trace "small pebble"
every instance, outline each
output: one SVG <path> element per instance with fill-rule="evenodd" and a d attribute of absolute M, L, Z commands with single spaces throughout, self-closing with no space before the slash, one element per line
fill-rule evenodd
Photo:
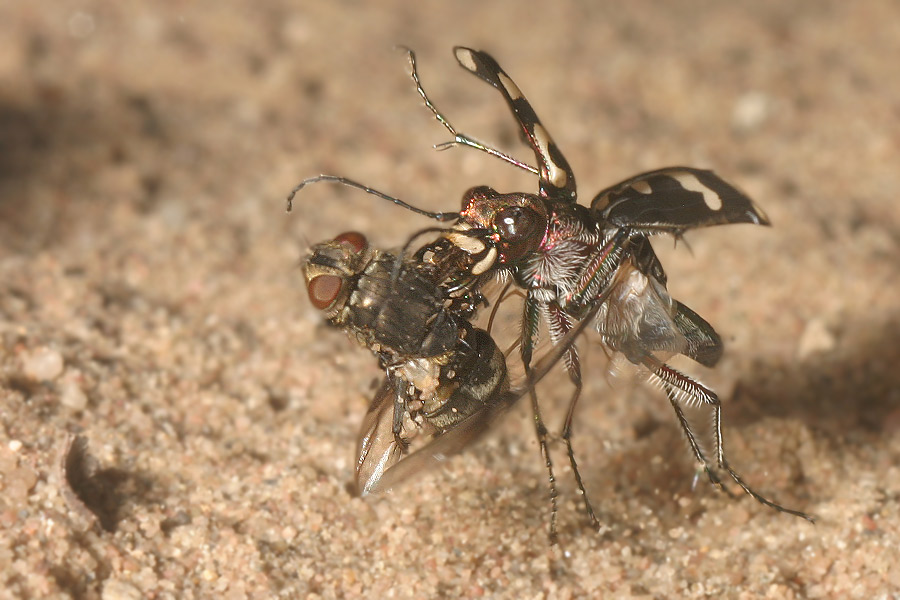
<path fill-rule="evenodd" d="M 836 340 L 823 321 L 819 319 L 814 319 L 809 321 L 800 337 L 797 353 L 798 358 L 802 360 L 814 354 L 826 352 L 833 350 L 836 345 Z"/>
<path fill-rule="evenodd" d="M 101 596 L 102 600 L 140 600 L 144 597 L 140 590 L 130 583 L 124 581 L 112 579 L 114 580 L 107 580 L 104 585 Z"/>
<path fill-rule="evenodd" d="M 25 355 L 23 362 L 23 370 L 26 376 L 37 381 L 50 381 L 57 378 L 63 372 L 64 362 L 61 353 L 56 350 L 45 347 L 40 347 Z"/>
<path fill-rule="evenodd" d="M 4 498 L 11 506 L 19 506 L 23 504 L 34 487 L 37 482 L 37 473 L 33 470 L 27 467 L 20 467 L 4 473 Z"/>
<path fill-rule="evenodd" d="M 769 117 L 771 110 L 771 100 L 766 94 L 756 91 L 745 93 L 745 94 L 738 99 L 734 107 L 732 117 L 732 126 L 739 131 L 750 131 L 759 128 Z"/>
<path fill-rule="evenodd" d="M 87 409 L 88 399 L 81 386 L 81 382 L 82 378 L 80 372 L 69 370 L 63 378 L 61 386 L 60 400 L 61 404 L 75 411 Z"/>

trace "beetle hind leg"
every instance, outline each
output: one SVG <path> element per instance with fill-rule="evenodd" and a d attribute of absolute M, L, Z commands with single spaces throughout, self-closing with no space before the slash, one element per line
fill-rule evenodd
<path fill-rule="evenodd" d="M 719 489 L 727 491 L 721 481 L 711 468 L 682 409 L 683 403 L 711 406 L 714 414 L 713 420 L 716 458 L 717 467 L 726 472 L 743 491 L 758 502 L 777 511 L 793 515 L 814 523 L 815 518 L 804 512 L 788 508 L 770 500 L 753 490 L 729 464 L 725 455 L 722 427 L 722 415 L 721 402 L 715 392 L 684 374 L 655 359 L 649 357 L 644 361 L 655 377 L 661 382 L 672 405 L 684 433 L 695 457 L 709 476 L 711 483 Z"/>

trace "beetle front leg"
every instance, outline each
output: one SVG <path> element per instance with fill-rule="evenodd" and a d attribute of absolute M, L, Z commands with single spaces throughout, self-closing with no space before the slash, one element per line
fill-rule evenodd
<path fill-rule="evenodd" d="M 410 69 L 410 75 L 416 87 L 417 91 L 422 98 L 425 105 L 444 128 L 448 130 L 453 137 L 452 141 L 435 145 L 435 149 L 442 150 L 457 145 L 463 145 L 481 151 L 498 158 L 516 167 L 529 172 L 535 175 L 539 175 L 539 170 L 535 168 L 473 138 L 464 133 L 458 132 L 451 123 L 429 98 L 422 85 L 418 75 L 415 54 L 411 49 L 401 46 L 407 53 Z"/>
<path fill-rule="evenodd" d="M 557 540 L 558 493 L 548 442 L 548 431 L 542 417 L 535 389 L 532 385 L 529 389 L 531 401 L 536 434 L 541 452 L 548 472 L 549 492 L 551 504 L 551 517 L 549 535 L 551 544 L 555 544 Z M 522 331 L 521 356 L 526 376 L 531 377 L 531 361 L 534 345 L 537 341 L 540 313 L 538 301 L 530 292 L 524 302 Z"/>

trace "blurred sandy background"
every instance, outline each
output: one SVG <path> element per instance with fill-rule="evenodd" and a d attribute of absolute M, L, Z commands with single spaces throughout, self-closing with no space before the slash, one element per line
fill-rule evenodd
<path fill-rule="evenodd" d="M 899 589 L 900 323 L 900 168 L 900 6 L 895 2 L 604 2 L 382 3 L 116 2 L 59 1 L 0 3 L 0 596 L 13 598 L 546 597 L 888 598 Z M 356 192 L 324 186 L 309 190 L 286 216 L 282 198 L 300 178 L 321 172 L 341 173 L 434 209 L 453 209 L 468 186 L 487 183 L 501 190 L 534 190 L 534 178 L 472 151 L 431 152 L 447 135 L 419 103 L 396 43 L 416 48 L 425 87 L 460 129 L 530 160 L 497 93 L 457 67 L 449 49 L 458 43 L 490 51 L 521 86 L 576 170 L 582 198 L 637 171 L 676 163 L 712 168 L 750 193 L 772 217 L 773 229 L 738 226 L 689 234 L 692 252 L 658 241 L 673 294 L 715 324 L 728 346 L 717 370 L 690 369 L 722 394 L 730 461 L 760 492 L 821 517 L 815 526 L 692 482 L 694 465 L 664 395 L 638 380 L 607 381 L 603 352 L 588 348 L 585 398 L 579 409 L 575 443 L 604 531 L 590 531 L 560 445 L 554 448 L 561 484 L 560 547 L 548 547 L 546 478 L 524 403 L 488 441 L 388 498 L 368 503 L 347 494 L 359 422 L 380 375 L 372 356 L 322 324 L 307 300 L 296 265 L 307 244 L 355 228 L 386 247 L 430 223 Z M 562 378 L 540 390 L 546 410 L 560 412 L 568 391 Z M 69 490 L 62 456 L 75 433 L 88 444 L 68 453 Z"/>

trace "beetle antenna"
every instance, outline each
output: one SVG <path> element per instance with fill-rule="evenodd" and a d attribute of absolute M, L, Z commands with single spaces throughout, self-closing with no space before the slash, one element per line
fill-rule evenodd
<path fill-rule="evenodd" d="M 308 185 L 321 182 L 330 182 L 337 183 L 358 189 L 407 209 L 415 213 L 443 222 L 454 220 L 459 218 L 459 212 L 432 212 L 421 209 L 407 203 L 399 199 L 388 195 L 362 184 L 344 177 L 323 174 L 305 179 L 292 189 L 287 198 L 287 213 L 292 210 L 293 197 L 299 192 Z"/>

